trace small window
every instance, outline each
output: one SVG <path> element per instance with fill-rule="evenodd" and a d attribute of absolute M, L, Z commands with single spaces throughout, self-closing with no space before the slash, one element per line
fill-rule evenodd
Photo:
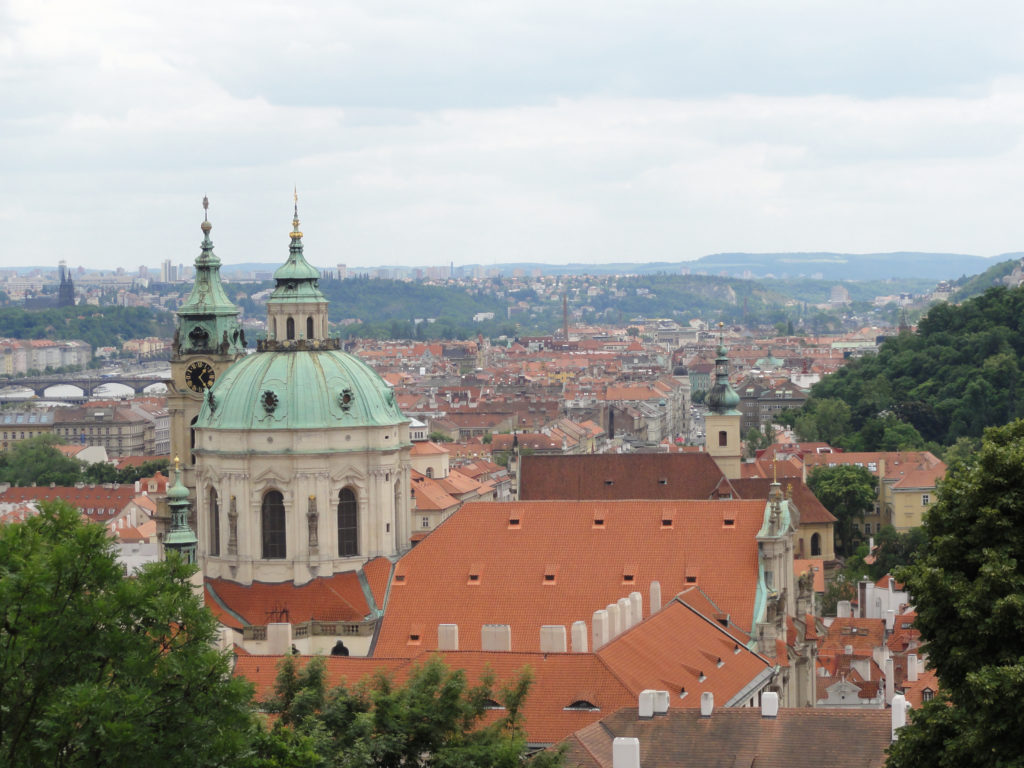
<path fill-rule="evenodd" d="M 607 479 L 603 482 L 605 486 L 610 486 L 614 485 L 614 480 Z"/>
<path fill-rule="evenodd" d="M 520 518 L 510 518 L 508 527 L 511 529 L 517 529 L 521 527 L 521 523 Z"/>
<path fill-rule="evenodd" d="M 697 582 L 697 577 L 694 575 L 687 575 L 685 578 L 685 582 L 688 584 L 696 584 Z"/>
<path fill-rule="evenodd" d="M 603 529 L 605 526 L 605 522 L 604 518 L 595 518 L 593 522 L 593 528 L 599 528 Z"/>
<path fill-rule="evenodd" d="M 661 529 L 669 529 L 673 528 L 673 520 L 670 518 L 661 518 Z"/>
<path fill-rule="evenodd" d="M 548 585 L 554 585 L 557 581 L 558 565 L 549 565 L 545 567 L 543 579 L 543 584 Z"/>
<path fill-rule="evenodd" d="M 921 502 L 922 506 L 927 506 L 930 502 L 930 495 L 928 494 L 922 494 L 921 498 Z"/>
<path fill-rule="evenodd" d="M 429 528 L 429 517 L 424 516 L 421 521 L 421 525 L 423 529 Z"/>
<path fill-rule="evenodd" d="M 484 700 L 483 705 L 484 710 L 503 710 L 506 708 L 496 701 L 488 698 Z"/>
<path fill-rule="evenodd" d="M 721 430 L 718 434 L 718 443 L 719 447 L 724 447 L 728 446 L 728 440 L 727 431 Z"/>
<path fill-rule="evenodd" d="M 934 696 L 934 692 L 931 688 L 927 688 L 922 691 L 922 701 L 927 702 L 933 700 Z"/>
<path fill-rule="evenodd" d="M 723 523 L 724 527 L 735 527 L 735 518 L 724 518 Z"/>

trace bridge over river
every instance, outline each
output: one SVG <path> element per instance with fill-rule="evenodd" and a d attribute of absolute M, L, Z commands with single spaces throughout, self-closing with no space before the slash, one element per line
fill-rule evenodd
<path fill-rule="evenodd" d="M 100 396 L 96 391 L 105 385 L 119 384 L 130 389 L 136 394 L 142 393 L 149 387 L 166 382 L 163 376 L 151 376 L 107 374 L 94 376 L 73 375 L 28 377 L 0 380 L 0 401 L 28 400 L 23 390 L 31 390 L 36 398 L 68 402 L 84 402 L 94 397 Z M 80 395 L 68 391 L 72 387 L 80 390 Z M 65 391 L 51 391 L 58 386 Z"/>

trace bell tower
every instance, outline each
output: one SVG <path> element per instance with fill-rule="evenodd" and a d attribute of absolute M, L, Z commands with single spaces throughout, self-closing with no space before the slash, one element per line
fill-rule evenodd
<path fill-rule="evenodd" d="M 182 457 L 184 486 L 193 492 L 195 488 L 192 426 L 198 416 L 206 392 L 230 365 L 245 354 L 246 340 L 238 318 L 239 310 L 227 297 L 219 273 L 221 262 L 214 253 L 210 233 L 212 227 L 207 215 L 209 200 L 203 197 L 204 219 L 201 225 L 203 236 L 200 253 L 195 262 L 195 279 L 190 295 L 177 311 L 171 358 L 171 374 L 167 398 L 170 421 L 171 455 Z"/>
<path fill-rule="evenodd" d="M 738 408 L 741 399 L 729 383 L 729 363 L 720 324 L 720 337 L 716 361 L 715 383 L 705 399 L 711 411 L 705 417 L 706 448 L 725 476 L 729 479 L 741 478 L 742 447 L 740 434 L 741 422 L 741 414 Z"/>
<path fill-rule="evenodd" d="M 275 287 L 267 302 L 267 340 L 284 344 L 301 342 L 315 347 L 328 339 L 328 302 L 318 287 L 321 272 L 306 261 L 303 254 L 302 233 L 299 228 L 296 191 L 288 260 L 274 272 Z"/>

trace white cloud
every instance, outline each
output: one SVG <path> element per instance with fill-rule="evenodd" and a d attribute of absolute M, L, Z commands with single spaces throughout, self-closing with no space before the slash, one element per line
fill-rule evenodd
<path fill-rule="evenodd" d="M 218 253 L 227 262 L 282 260 L 286 251 L 292 183 L 298 183 L 309 257 L 315 262 L 440 264 L 446 262 L 676 260 L 724 250 L 942 250 L 990 254 L 1023 248 L 1024 226 L 1019 221 L 1024 93 L 1018 4 L 983 3 L 968 15 L 956 3 L 869 3 L 840 8 L 818 2 L 743 3 L 473 2 L 217 3 L 180 2 L 149 7 L 125 0 L 16 2 L 0 14 L 0 220 L 6 223 L 0 265 L 68 262 L 105 267 L 195 258 L 202 194 L 210 194 Z"/>

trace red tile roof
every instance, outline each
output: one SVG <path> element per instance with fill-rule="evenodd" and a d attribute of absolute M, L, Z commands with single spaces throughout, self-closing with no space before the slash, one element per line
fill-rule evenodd
<path fill-rule="evenodd" d="M 393 565 L 391 561 L 384 557 L 375 557 L 363 566 L 363 572 L 370 589 L 375 605 L 379 610 L 384 608 Z"/>
<path fill-rule="evenodd" d="M 101 485 L 77 487 L 51 487 L 47 486 L 13 487 L 0 494 L 0 502 L 17 502 L 62 499 L 82 511 L 83 515 L 96 522 L 105 522 L 119 514 L 133 499 L 135 495 L 134 486 L 129 484 L 112 487 Z"/>
<path fill-rule="evenodd" d="M 298 587 L 293 582 L 273 583 L 255 582 L 251 585 L 244 585 L 224 579 L 206 579 L 206 591 L 216 596 L 225 608 L 245 619 L 248 624 L 259 625 L 275 622 L 301 623 L 312 620 L 327 621 L 361 621 L 371 614 L 356 571 L 315 579 Z"/>
<path fill-rule="evenodd" d="M 436 648 L 438 623 L 458 623 L 462 648 L 479 649 L 482 624 L 511 624 L 513 651 L 531 651 L 539 648 L 539 626 L 549 624 L 571 625 L 576 619 L 590 621 L 593 612 L 634 591 L 642 592 L 646 616 L 650 582 L 659 580 L 665 601 L 690 586 L 699 586 L 739 627 L 750 628 L 758 573 L 756 534 L 763 522 L 764 503 L 759 501 L 479 502 L 467 504 L 399 561 L 377 643 L 377 652 L 386 656 L 412 655 L 420 649 L 407 645 L 412 624 L 422 627 L 422 648 Z M 557 583 L 544 582 L 545 568 L 558 566 Z M 478 580 L 468 579 L 475 564 L 486 568 Z M 699 580 L 688 585 L 687 575 Z"/>

